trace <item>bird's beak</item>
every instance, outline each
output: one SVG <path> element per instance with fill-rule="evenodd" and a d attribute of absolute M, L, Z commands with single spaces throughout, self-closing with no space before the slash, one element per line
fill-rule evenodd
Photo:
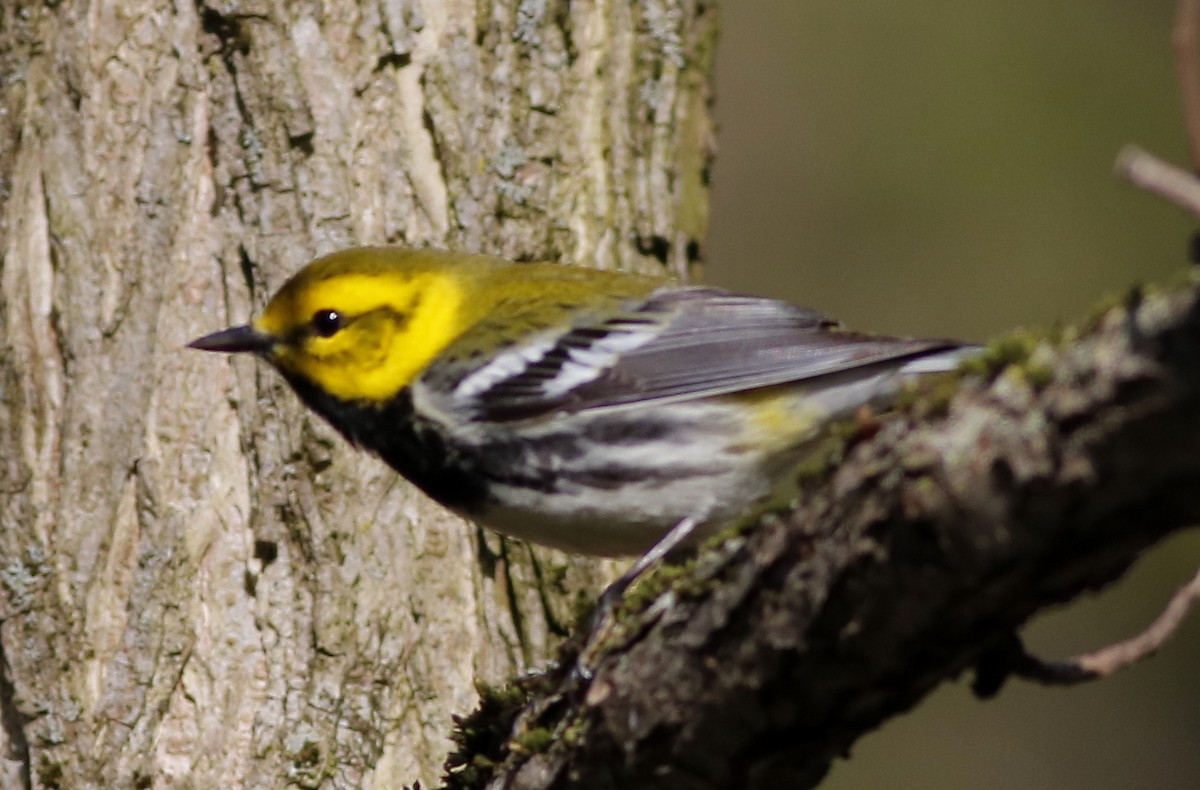
<path fill-rule="evenodd" d="M 251 325 L 241 325 L 200 337 L 190 342 L 187 347 L 207 351 L 233 353 L 249 352 L 258 353 L 266 353 L 274 347 L 277 341 L 275 337 L 259 330 Z"/>

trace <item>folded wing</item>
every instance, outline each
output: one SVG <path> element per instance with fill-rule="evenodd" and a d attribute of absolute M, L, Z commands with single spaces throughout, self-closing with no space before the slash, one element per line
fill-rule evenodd
<path fill-rule="evenodd" d="M 472 399 L 477 418 L 499 420 L 534 417 L 546 413 L 612 407 L 652 400 L 697 398 L 817 378 L 888 363 L 896 363 L 959 346 L 952 341 L 903 339 L 846 333 L 821 314 L 780 301 L 703 288 L 674 288 L 654 294 L 628 311 L 601 319 L 584 320 L 564 334 L 540 337 L 526 345 L 508 351 L 459 382 L 459 394 Z"/>

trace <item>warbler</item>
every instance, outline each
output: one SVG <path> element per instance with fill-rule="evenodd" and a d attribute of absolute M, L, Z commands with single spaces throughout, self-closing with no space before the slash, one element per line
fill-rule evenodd
<path fill-rule="evenodd" d="M 335 253 L 312 262 L 284 284 L 254 321 L 198 338 L 189 346 L 208 351 L 257 354 L 277 369 L 304 402 L 352 443 L 373 452 L 436 501 L 471 520 L 504 534 L 578 553 L 611 556 L 642 554 L 670 535 L 690 543 L 770 502 L 835 419 L 887 404 L 907 376 L 952 369 L 970 348 L 954 341 L 882 337 L 846 332 L 820 313 L 788 303 L 655 277 L 546 263 L 517 263 L 478 254 L 365 246 Z"/>

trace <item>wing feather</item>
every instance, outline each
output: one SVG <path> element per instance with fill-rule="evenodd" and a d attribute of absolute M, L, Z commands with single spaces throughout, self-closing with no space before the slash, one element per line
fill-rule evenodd
<path fill-rule="evenodd" d="M 736 295 L 715 289 L 674 287 L 658 291 L 624 314 L 586 320 L 564 334 L 532 353 L 532 346 L 504 352 L 515 357 L 494 362 L 504 375 L 479 370 L 462 381 L 475 381 L 475 387 L 459 387 L 472 397 L 477 418 L 496 420 L 519 419 L 555 411 L 577 411 L 653 400 L 697 398 L 785 383 L 803 381 L 956 347 L 952 341 L 903 339 L 846 333 L 823 314 L 776 300 Z"/>

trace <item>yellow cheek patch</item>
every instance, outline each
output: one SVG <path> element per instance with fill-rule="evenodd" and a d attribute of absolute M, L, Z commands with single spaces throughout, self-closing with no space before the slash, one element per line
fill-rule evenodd
<path fill-rule="evenodd" d="M 464 311 L 464 293 L 457 284 L 435 273 L 420 273 L 405 277 L 369 274 L 344 274 L 311 284 L 298 293 L 281 292 L 266 309 L 255 326 L 284 340 L 273 360 L 276 364 L 315 383 L 330 394 L 345 400 L 386 401 L 411 383 L 471 322 Z M 346 326 L 328 338 L 304 332 L 315 312 L 333 309 L 345 318 Z"/>

